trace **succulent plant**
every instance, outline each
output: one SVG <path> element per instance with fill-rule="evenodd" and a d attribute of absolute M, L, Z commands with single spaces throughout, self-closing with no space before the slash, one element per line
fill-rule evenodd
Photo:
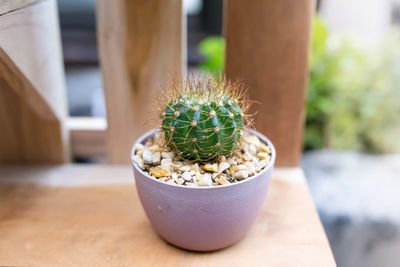
<path fill-rule="evenodd" d="M 177 155 L 186 160 L 203 161 L 211 161 L 221 156 L 229 156 L 236 146 L 240 137 L 245 124 L 245 114 L 246 108 L 243 87 L 240 82 L 230 82 L 224 79 L 218 82 L 209 76 L 196 79 L 191 75 L 187 79 L 181 82 L 174 81 L 167 89 L 165 93 L 160 100 L 160 110 L 162 122 L 162 126 L 167 144 Z"/>

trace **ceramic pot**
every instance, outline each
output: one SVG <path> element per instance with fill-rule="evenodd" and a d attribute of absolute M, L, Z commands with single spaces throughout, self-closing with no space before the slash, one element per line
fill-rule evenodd
<path fill-rule="evenodd" d="M 158 234 L 169 243 L 188 250 L 203 251 L 217 250 L 234 244 L 243 238 L 257 218 L 266 196 L 268 189 L 274 165 L 276 154 L 274 147 L 268 138 L 251 129 L 251 133 L 256 135 L 270 147 L 272 155 L 269 164 L 255 176 L 236 183 L 211 187 L 189 187 L 160 181 L 142 171 L 134 161 L 132 161 L 137 191 L 142 205 L 149 220 Z M 132 148 L 132 158 L 135 153 L 136 145 L 140 143 L 144 144 L 145 140 L 153 135 L 156 130 L 152 130 L 140 137 Z"/>

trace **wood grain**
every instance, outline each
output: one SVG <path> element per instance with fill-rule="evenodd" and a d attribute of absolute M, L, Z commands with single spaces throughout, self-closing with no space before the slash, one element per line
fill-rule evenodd
<path fill-rule="evenodd" d="M 261 103 L 252 106 L 251 113 L 258 112 L 255 118 L 255 125 L 256 129 L 271 139 L 277 150 L 277 166 L 294 166 L 298 165 L 302 144 L 302 137 L 304 121 L 305 91 L 308 72 L 307 63 L 310 38 L 311 21 L 314 13 L 314 0 L 281 0 L 277 1 L 271 0 L 253 0 L 250 5 L 246 0 L 228 0 L 226 4 L 225 16 L 226 52 L 226 74 L 228 78 L 234 79 L 239 78 L 244 80 L 246 85 L 249 89 L 250 98 Z"/>
<path fill-rule="evenodd" d="M 108 127 L 107 137 L 108 141 L 108 155 L 111 163 L 129 163 L 129 152 L 134 141 L 142 134 L 155 126 L 150 123 L 152 118 L 157 118 L 155 105 L 155 99 L 160 89 L 173 77 L 181 77 L 182 73 L 184 47 L 182 39 L 183 26 L 182 5 L 182 0 L 120 0 L 116 1 L 101 0 L 97 2 L 97 19 L 101 66 L 106 100 Z"/>
<path fill-rule="evenodd" d="M 91 165 L 91 175 L 84 168 L 71 166 L 59 169 L 52 167 L 46 172 L 43 168 L 35 172 L 31 166 L 28 172 L 21 168 L 15 168 L 16 175 L 0 169 L 0 264 L 10 266 L 189 266 L 336 266 L 326 237 L 302 175 L 300 171 L 279 171 L 275 172 L 267 199 L 260 215 L 255 224 L 245 238 L 234 246 L 219 251 L 207 253 L 196 253 L 179 249 L 166 243 L 154 232 L 141 207 L 134 185 L 60 187 L 58 186 L 48 187 L 18 183 L 11 184 L 2 182 L 8 177 L 33 174 L 36 178 L 30 181 L 38 181 L 38 175 L 53 181 L 64 179 L 69 185 L 71 181 L 96 180 L 96 172 Z M 109 177 L 108 182 L 114 178 L 113 172 L 107 171 L 103 165 L 97 170 L 103 180 L 105 172 Z M 115 167 L 111 166 L 117 178 L 128 174 L 124 172 L 115 173 Z"/>
<path fill-rule="evenodd" d="M 64 128 L 63 121 L 66 114 L 64 79 L 59 38 L 57 14 L 54 0 L 46 0 L 20 9 L 4 15 L 0 16 L 0 124 L 2 128 L 0 132 L 0 162 L 29 163 L 60 163 L 68 160 L 67 133 Z"/>

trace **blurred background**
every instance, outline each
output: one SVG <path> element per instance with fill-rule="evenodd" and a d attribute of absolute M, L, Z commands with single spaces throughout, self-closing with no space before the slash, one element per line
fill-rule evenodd
<path fill-rule="evenodd" d="M 313 32 L 309 64 L 310 69 L 307 96 L 306 126 L 304 136 L 304 150 L 302 165 L 309 183 L 309 187 L 327 233 L 338 266 L 400 266 L 400 82 L 400 0 L 319 0 L 316 15 L 313 22 Z M 104 117 L 106 113 L 96 44 L 95 11 L 95 0 L 58 0 L 67 85 L 69 112 L 71 116 L 85 116 Z M 217 75 L 224 70 L 225 45 L 222 26 L 223 10 L 223 0 L 185 0 L 185 11 L 187 15 L 188 45 L 187 54 L 189 69 L 193 71 L 202 70 Z M 80 161 L 89 159 L 75 159 Z"/>

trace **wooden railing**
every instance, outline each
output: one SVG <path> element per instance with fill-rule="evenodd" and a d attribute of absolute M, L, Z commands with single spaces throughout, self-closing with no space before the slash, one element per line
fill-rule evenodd
<path fill-rule="evenodd" d="M 186 71 L 186 26 L 181 0 L 120 0 L 116 1 L 98 0 L 96 5 L 99 51 L 107 111 L 107 121 L 97 118 L 66 118 L 64 78 L 62 71 L 60 40 L 55 0 L 22 0 L 0 2 L 0 102 L 0 162 L 45 163 L 68 162 L 72 157 L 105 156 L 110 163 L 129 163 L 129 151 L 135 139 L 154 125 L 147 123 L 150 113 L 154 112 L 154 99 L 163 86 L 173 77 L 181 77 Z M 249 90 L 250 98 L 260 102 L 253 106 L 252 113 L 257 111 L 255 128 L 271 138 L 278 151 L 277 166 L 296 166 L 299 160 L 302 143 L 307 65 L 311 21 L 315 1 L 309 0 L 290 1 L 256 0 L 250 2 L 242 0 L 229 0 L 225 2 L 224 29 L 226 40 L 226 77 L 243 79 Z"/>

